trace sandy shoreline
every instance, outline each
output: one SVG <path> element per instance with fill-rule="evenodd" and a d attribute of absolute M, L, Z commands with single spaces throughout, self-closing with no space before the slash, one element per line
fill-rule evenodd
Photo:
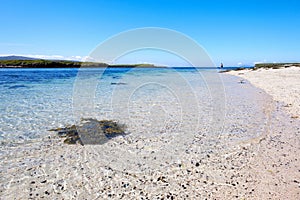
<path fill-rule="evenodd" d="M 228 86 L 228 118 L 233 117 L 226 124 L 225 130 L 238 130 L 238 133 L 252 129 L 255 124 L 252 118 L 243 118 L 242 114 L 249 113 L 255 105 L 266 106 L 266 114 L 268 118 L 264 127 L 262 137 L 244 142 L 234 143 L 236 137 L 242 137 L 237 134 L 231 133 L 208 138 L 204 131 L 197 134 L 184 151 L 174 155 L 175 159 L 165 156 L 163 162 L 157 162 L 157 156 L 164 153 L 165 149 L 159 149 L 167 143 L 171 146 L 178 141 L 169 137 L 161 136 L 149 138 L 140 138 L 136 140 L 118 137 L 102 146 L 84 145 L 66 146 L 60 139 L 53 135 L 31 144 L 24 145 L 21 150 L 16 147 L 3 147 L 1 156 L 0 181 L 0 199 L 37 199 L 41 198 L 52 199 L 121 199 L 163 199 L 256 199 L 300 199 L 300 161 L 296 155 L 300 155 L 300 125 L 299 118 L 293 117 L 299 113 L 299 107 L 295 106 L 297 95 L 292 95 L 295 91 L 288 87 L 281 90 L 279 95 L 274 93 L 278 91 L 276 87 L 283 86 L 287 82 L 294 80 L 294 89 L 299 90 L 299 78 L 297 83 L 298 74 L 290 69 L 285 69 L 279 72 L 289 77 L 288 79 L 276 78 L 276 70 L 273 75 L 268 71 L 260 70 L 256 72 L 240 71 L 241 75 L 255 85 L 264 89 L 277 101 L 288 101 L 283 98 L 286 93 L 290 93 L 288 102 L 283 103 L 277 102 L 272 103 L 261 90 L 253 90 L 247 80 L 245 84 L 240 84 L 236 78 L 226 80 L 233 83 Z M 267 81 L 270 91 L 262 87 L 263 83 L 257 83 L 251 79 L 252 76 L 259 80 Z M 244 98 L 250 98 L 252 94 L 257 95 L 256 102 L 244 102 Z M 130 151 L 134 157 L 126 162 L 117 162 L 124 159 Z M 106 159 L 108 155 L 115 155 L 116 160 Z M 274 78 L 274 84 L 270 85 L 271 78 Z M 293 104 L 285 108 L 286 103 Z M 286 113 L 285 109 L 290 109 L 290 113 Z M 268 80 L 264 77 L 268 74 Z M 176 154 L 176 148 L 172 149 Z M 151 166 L 151 162 L 157 165 Z"/>
<path fill-rule="evenodd" d="M 288 67 L 290 68 L 272 69 L 245 70 L 241 71 L 232 71 L 228 73 L 234 75 L 235 75 L 248 80 L 257 87 L 261 88 L 271 95 L 275 101 L 284 103 L 284 107 L 285 107 L 287 111 L 293 115 L 293 117 L 300 117 L 300 67 Z"/>
<path fill-rule="evenodd" d="M 268 198 L 273 199 L 299 199 L 300 195 L 300 162 L 299 158 L 300 148 L 300 90 L 300 67 L 288 67 L 290 68 L 272 69 L 245 70 L 239 71 L 231 71 L 230 74 L 240 77 L 242 82 L 247 81 L 256 86 L 262 89 L 272 96 L 275 102 L 274 105 L 274 111 L 272 112 L 270 130 L 268 134 L 260 141 L 260 148 L 253 164 L 256 168 L 252 168 L 252 173 L 255 173 L 260 176 L 260 182 L 258 185 L 259 191 L 258 189 L 257 197 L 264 199 Z"/>

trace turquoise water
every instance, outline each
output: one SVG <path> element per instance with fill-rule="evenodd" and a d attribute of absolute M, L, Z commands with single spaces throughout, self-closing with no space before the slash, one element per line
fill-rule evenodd
<path fill-rule="evenodd" d="M 156 134 L 172 132 L 182 133 L 207 131 L 211 133 L 231 131 L 226 120 L 236 120 L 235 130 L 241 130 L 237 127 L 244 122 L 243 113 L 247 112 L 246 120 L 257 119 L 253 123 L 264 120 L 263 111 L 259 106 L 251 102 L 257 97 L 251 94 L 252 89 L 247 92 L 247 105 L 241 107 L 239 111 L 234 111 L 235 105 L 243 104 L 245 99 L 240 97 L 237 91 L 242 92 L 236 78 L 224 75 L 220 75 L 216 69 L 174 68 L 110 68 L 108 69 L 0 69 L 0 87 L 1 91 L 0 118 L 0 140 L 7 142 L 20 142 L 49 135 L 48 130 L 55 127 L 60 127 L 75 123 L 82 117 L 90 117 L 100 119 L 114 119 L 126 124 L 130 133 L 139 135 L 152 136 Z M 246 131 L 240 131 L 241 134 Z"/>

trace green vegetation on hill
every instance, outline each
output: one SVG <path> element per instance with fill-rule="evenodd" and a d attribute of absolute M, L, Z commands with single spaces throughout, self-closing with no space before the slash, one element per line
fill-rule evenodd
<path fill-rule="evenodd" d="M 72 68 L 89 67 L 93 68 L 114 67 L 133 67 L 131 68 L 138 67 L 147 68 L 156 67 L 155 65 L 151 64 L 131 64 L 113 65 L 109 65 L 105 63 L 87 62 L 68 61 L 64 60 L 47 60 L 40 59 L 36 60 L 0 60 L 0 68 Z"/>
<path fill-rule="evenodd" d="M 254 71 L 255 69 L 264 68 L 269 68 L 276 69 L 289 67 L 293 66 L 300 67 L 300 63 L 261 63 L 259 64 L 255 64 Z"/>
<path fill-rule="evenodd" d="M 0 60 L 0 67 L 5 68 L 78 68 L 83 66 L 88 67 L 88 66 L 95 67 L 105 67 L 108 65 L 104 63 L 80 62 L 73 61 L 69 61 L 61 60 L 63 61 L 55 60 L 46 60 L 40 59 L 38 60 Z"/>

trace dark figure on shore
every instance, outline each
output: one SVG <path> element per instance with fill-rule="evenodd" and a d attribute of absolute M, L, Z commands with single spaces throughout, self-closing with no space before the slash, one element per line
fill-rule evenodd
<path fill-rule="evenodd" d="M 220 66 L 221 70 L 223 67 L 223 63 L 221 63 Z"/>

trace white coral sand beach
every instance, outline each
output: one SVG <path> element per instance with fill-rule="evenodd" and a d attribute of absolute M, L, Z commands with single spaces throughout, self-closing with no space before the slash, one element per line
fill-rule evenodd
<path fill-rule="evenodd" d="M 246 81 L 262 89 L 272 96 L 275 102 L 270 129 L 263 139 L 260 143 L 260 150 L 256 156 L 251 171 L 261 176 L 258 180 L 259 184 L 258 190 L 256 192 L 256 199 L 299 199 L 300 195 L 300 161 L 299 157 L 300 153 L 300 67 L 290 67 L 289 68 L 271 69 L 246 70 L 229 72 L 229 74 L 241 77 L 241 81 Z"/>
<path fill-rule="evenodd" d="M 271 95 L 275 101 L 281 102 L 285 104 L 284 107 L 286 107 L 289 113 L 295 117 L 300 117 L 300 67 L 287 67 L 289 68 L 271 69 L 245 70 L 241 71 L 231 71 L 230 74 L 235 75 L 248 80 L 257 87 L 261 88 Z"/>
<path fill-rule="evenodd" d="M 158 134 L 143 137 L 149 130 L 144 126 L 131 126 L 127 128 L 133 133 L 127 137 L 116 137 L 102 145 L 66 145 L 53 132 L 48 136 L 20 146 L 1 146 L 0 191 L 1 199 L 115 199 L 291 199 L 300 199 L 300 119 L 297 117 L 299 113 L 299 68 L 286 68 L 288 69 L 229 72 L 240 77 L 236 77 L 226 74 L 221 74 L 226 92 L 226 119 L 224 123 L 224 134 L 214 135 L 208 135 L 207 127 L 191 128 L 188 124 L 180 133 L 176 133 L 176 127 L 169 126 Z M 181 140 L 182 134 L 189 134 L 191 140 Z M 183 100 L 189 102 L 190 96 L 183 94 Z M 185 112 L 182 117 L 189 118 L 192 112 Z M 155 115 L 158 119 L 161 115 L 156 109 Z M 140 137 L 135 137 L 134 132 L 141 133 Z M 240 83 L 241 78 L 246 79 L 245 83 Z M 139 120 L 148 120 L 139 115 Z M 146 101 L 142 101 L 140 105 L 145 106 Z M 260 88 L 255 88 L 252 84 Z"/>

